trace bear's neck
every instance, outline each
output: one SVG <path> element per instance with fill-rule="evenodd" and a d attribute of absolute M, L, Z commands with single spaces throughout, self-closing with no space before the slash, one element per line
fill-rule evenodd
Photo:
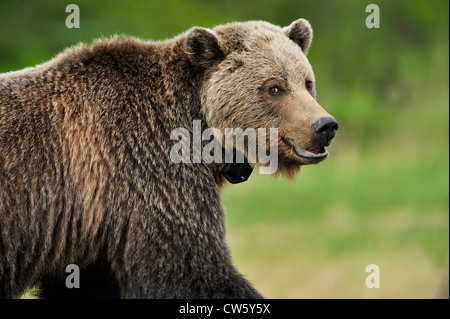
<path fill-rule="evenodd" d="M 201 122 L 201 133 L 208 127 L 205 116 L 201 110 L 201 103 L 199 91 L 202 79 L 202 72 L 194 68 L 185 50 L 184 37 L 175 39 L 150 45 L 146 50 L 145 59 L 139 61 L 140 76 L 136 79 L 131 79 L 136 91 L 140 92 L 141 105 L 137 103 L 142 114 L 134 119 L 146 119 L 146 123 L 136 123 L 135 128 L 140 131 L 144 130 L 151 134 L 133 134 L 145 139 L 151 136 L 151 140 L 142 143 L 157 141 L 160 146 L 167 150 L 168 156 L 171 148 L 178 141 L 169 139 L 171 134 L 177 128 L 187 129 L 192 142 L 194 134 L 194 123 Z M 225 180 L 221 172 L 223 165 L 214 163 L 208 164 L 200 163 L 213 177 L 219 187 L 223 185 Z M 191 149 L 191 161 L 193 155 Z"/>

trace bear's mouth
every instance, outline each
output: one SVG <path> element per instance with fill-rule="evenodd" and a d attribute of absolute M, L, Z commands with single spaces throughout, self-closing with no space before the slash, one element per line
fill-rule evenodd
<path fill-rule="evenodd" d="M 323 147 L 317 150 L 307 150 L 300 147 L 294 143 L 292 139 L 284 137 L 282 137 L 283 142 L 293 150 L 293 153 L 300 158 L 304 160 L 308 161 L 308 163 L 319 163 L 319 162 L 324 160 L 328 155 L 328 153 L 325 147 Z"/>

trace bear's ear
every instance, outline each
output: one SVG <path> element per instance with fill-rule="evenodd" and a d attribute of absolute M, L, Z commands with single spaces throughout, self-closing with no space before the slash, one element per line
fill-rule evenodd
<path fill-rule="evenodd" d="M 187 32 L 186 43 L 186 52 L 190 55 L 193 62 L 202 68 L 208 68 L 220 61 L 224 59 L 224 54 L 220 48 L 217 37 L 213 31 L 204 28 L 198 27 L 194 27 Z"/>
<path fill-rule="evenodd" d="M 305 19 L 299 19 L 295 21 L 289 26 L 282 29 L 288 37 L 293 41 L 300 46 L 305 55 L 307 54 L 311 44 L 313 32 L 310 23 Z"/>

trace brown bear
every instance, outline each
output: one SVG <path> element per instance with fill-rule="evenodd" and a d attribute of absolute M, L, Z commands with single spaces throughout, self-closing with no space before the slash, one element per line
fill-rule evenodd
<path fill-rule="evenodd" d="M 266 22 L 233 23 L 210 29 L 196 27 L 173 39 L 159 42 L 148 42 L 126 37 L 97 40 L 90 46 L 80 45 L 69 49 L 43 65 L 0 75 L 0 298 L 19 297 L 27 287 L 37 285 L 42 298 L 261 298 L 260 294 L 233 266 L 225 236 L 224 213 L 219 193 L 225 176 L 230 180 L 242 171 L 220 163 L 173 163 L 169 154 L 174 141 L 169 138 L 173 129 L 183 127 L 191 131 L 193 120 L 201 120 L 202 128 L 278 128 L 278 171 L 292 177 L 302 165 L 317 163 L 327 157 L 326 149 L 338 128 L 336 122 L 315 100 L 314 75 L 306 57 L 312 38 L 312 28 L 306 20 L 300 19 L 283 29 Z M 66 288 L 66 267 L 75 263 L 80 269 L 80 288 Z"/>

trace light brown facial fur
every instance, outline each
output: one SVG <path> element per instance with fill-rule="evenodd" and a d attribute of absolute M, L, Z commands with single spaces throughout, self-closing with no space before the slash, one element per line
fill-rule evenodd
<path fill-rule="evenodd" d="M 311 125 L 319 120 L 330 116 L 319 104 L 316 99 L 314 74 L 306 56 L 312 40 L 312 28 L 306 20 L 300 19 L 283 29 L 264 22 L 236 23 L 218 27 L 210 33 L 216 36 L 221 51 L 225 57 L 206 73 L 201 92 L 202 108 L 209 126 L 223 130 L 227 128 L 279 128 L 279 164 L 280 172 L 286 175 L 294 175 L 300 166 L 319 162 L 327 156 L 308 159 L 297 154 L 294 149 L 298 148 L 314 153 L 321 153 L 325 145 L 319 142 Z"/>

